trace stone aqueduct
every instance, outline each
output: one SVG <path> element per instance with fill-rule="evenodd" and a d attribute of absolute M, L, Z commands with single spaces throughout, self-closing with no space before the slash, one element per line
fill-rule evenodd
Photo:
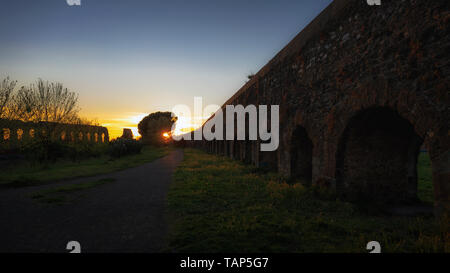
<path fill-rule="evenodd" d="M 53 139 L 57 139 L 62 141 L 73 142 L 107 143 L 109 140 L 109 136 L 107 128 L 99 126 L 67 124 L 44 122 L 24 122 L 16 120 L 10 120 L 0 119 L 0 151 L 6 152 L 19 147 L 24 143 L 33 139 L 40 134 L 46 134 L 47 131 L 51 131 Z"/>
<path fill-rule="evenodd" d="M 450 34 L 448 25 L 450 17 L 448 0 L 429 1 L 423 0 L 397 1 L 382 1 L 382 6 L 369 6 L 364 0 L 335 0 L 233 96 L 221 107 L 225 113 L 225 105 L 280 105 L 280 146 L 276 152 L 259 152 L 259 141 L 193 141 L 188 144 L 214 153 L 221 154 L 265 168 L 276 170 L 286 176 L 301 178 L 312 183 L 333 187 L 339 194 L 351 199 L 370 199 L 386 202 L 399 202 L 417 199 L 417 159 L 421 147 L 426 147 L 431 158 L 436 212 L 450 212 L 449 71 Z"/>

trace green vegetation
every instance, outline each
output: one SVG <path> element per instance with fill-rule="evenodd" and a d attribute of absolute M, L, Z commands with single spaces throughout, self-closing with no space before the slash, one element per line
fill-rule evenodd
<path fill-rule="evenodd" d="M 418 186 L 418 196 L 420 200 L 426 203 L 434 203 L 434 196 L 432 178 L 431 162 L 428 153 L 421 152 L 418 158 L 418 166 L 417 164 L 418 172 L 418 179 L 419 177 Z"/>
<path fill-rule="evenodd" d="M 0 177 L 0 185 L 10 187 L 18 187 L 44 184 L 70 178 L 83 177 L 113 172 L 147 163 L 164 156 L 171 150 L 167 147 L 155 147 L 147 146 L 142 149 L 142 153 L 115 158 L 108 155 L 104 155 L 94 158 L 87 159 L 76 162 L 65 160 L 58 161 L 54 163 L 47 163 L 43 164 L 37 163 L 24 162 L 14 167 L 2 170 L 2 174 Z"/>
<path fill-rule="evenodd" d="M 450 251 L 449 235 L 437 220 L 432 216 L 406 217 L 368 214 L 353 204 L 327 198 L 313 188 L 305 188 L 300 183 L 288 184 L 275 173 L 262 174 L 250 166 L 221 157 L 186 148 L 183 162 L 178 168 L 168 196 L 168 206 L 170 218 L 170 233 L 167 251 L 180 252 L 358 252 L 367 253 L 366 244 L 370 241 L 380 241 L 383 252 L 433 252 Z M 428 189 L 431 182 L 425 177 L 421 181 L 420 189 Z M 421 192 L 421 197 L 429 200 L 429 194 Z M 421 164 L 428 159 L 421 155 Z M 425 173 L 421 165 L 420 174 Z"/>
<path fill-rule="evenodd" d="M 114 157 L 117 158 L 134 154 L 138 154 L 142 151 L 143 147 L 143 146 L 142 142 L 134 139 L 119 138 L 115 140 L 114 140 L 109 143 L 109 154 Z"/>
<path fill-rule="evenodd" d="M 22 142 L 21 146 L 17 149 L 10 151 L 11 152 L 23 155 L 30 162 L 42 164 L 55 162 L 61 160 L 69 159 L 73 161 L 78 161 L 93 157 L 97 157 L 106 154 L 112 154 L 113 149 L 112 145 L 102 143 L 74 142 L 66 142 L 58 140 L 53 140 L 46 138 L 37 137 L 36 139 Z"/>
<path fill-rule="evenodd" d="M 81 191 L 95 187 L 101 185 L 116 181 L 112 178 L 104 178 L 106 179 L 101 179 L 97 181 L 88 182 L 73 184 L 66 185 L 54 188 L 43 190 L 35 193 L 31 195 L 31 198 L 37 201 L 42 203 L 53 204 L 61 204 L 66 203 L 80 197 L 78 196 L 69 195 L 72 193 Z"/>

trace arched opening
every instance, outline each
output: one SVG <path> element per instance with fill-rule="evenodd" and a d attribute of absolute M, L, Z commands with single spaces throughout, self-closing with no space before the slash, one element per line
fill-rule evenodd
<path fill-rule="evenodd" d="M 245 115 L 245 139 L 242 144 L 242 159 L 244 163 L 249 164 L 253 163 L 253 157 L 252 155 L 253 151 L 252 146 L 254 142 L 254 139 L 253 142 L 250 138 L 250 113 Z"/>
<path fill-rule="evenodd" d="M 22 129 L 18 129 L 17 132 L 17 138 L 19 141 L 22 140 L 24 131 Z"/>
<path fill-rule="evenodd" d="M 232 140 L 230 140 L 228 144 L 228 157 L 232 159 L 234 158 L 234 154 L 235 148 L 234 141 Z"/>
<path fill-rule="evenodd" d="M 434 202 L 434 187 L 432 179 L 432 169 L 430 156 L 426 145 L 422 145 L 419 153 L 417 167 L 418 179 L 417 177 L 418 189 L 418 198 L 421 202 L 432 205 Z"/>
<path fill-rule="evenodd" d="M 241 145 L 242 141 L 236 140 L 235 140 L 233 144 L 234 149 L 233 150 L 233 158 L 236 160 L 241 160 L 241 155 L 240 157 L 241 149 Z"/>
<path fill-rule="evenodd" d="M 219 142 L 219 151 L 220 155 L 222 155 L 223 157 L 224 153 L 224 141 L 222 140 L 220 141 Z"/>
<path fill-rule="evenodd" d="M 223 139 L 220 143 L 220 145 L 221 155 L 224 156 L 226 155 L 226 141 L 224 140 Z"/>
<path fill-rule="evenodd" d="M 246 140 L 244 144 L 245 153 L 244 154 L 244 162 L 248 164 L 251 164 L 252 162 L 252 142 L 250 140 Z"/>
<path fill-rule="evenodd" d="M 220 155 L 221 154 L 221 150 L 222 142 L 220 140 L 216 140 L 217 150 L 217 154 Z"/>
<path fill-rule="evenodd" d="M 278 153 L 275 149 L 275 151 L 261 151 L 262 144 L 265 143 L 269 143 L 269 141 L 257 141 L 254 147 L 253 147 L 255 154 L 257 165 L 259 169 L 265 172 L 274 172 L 278 171 Z"/>
<path fill-rule="evenodd" d="M 8 140 L 10 139 L 11 132 L 9 128 L 3 128 L 3 140 L 7 141 Z"/>
<path fill-rule="evenodd" d="M 264 171 L 277 171 L 278 169 L 278 157 L 276 151 L 260 151 L 259 149 L 260 145 L 256 148 L 258 149 L 259 157 L 259 168 Z"/>
<path fill-rule="evenodd" d="M 83 133 L 81 132 L 79 132 L 78 137 L 79 141 L 83 141 Z"/>
<path fill-rule="evenodd" d="M 98 134 L 97 131 L 94 135 L 94 142 L 96 142 L 97 144 L 98 140 Z"/>
<path fill-rule="evenodd" d="M 301 126 L 297 126 L 292 135 L 291 142 L 291 149 L 290 153 L 291 159 L 291 178 L 300 180 L 304 184 L 311 185 L 312 173 L 312 158 L 313 144 L 309 137 L 305 128 Z"/>
<path fill-rule="evenodd" d="M 350 120 L 339 143 L 336 161 L 336 182 L 338 193 L 347 199 L 354 201 L 359 201 L 381 205 L 392 204 L 402 204 L 415 203 L 417 199 L 417 160 L 423 140 L 415 132 L 413 126 L 396 112 L 391 109 L 383 107 L 378 107 L 361 111 Z"/>
<path fill-rule="evenodd" d="M 31 129 L 30 128 L 29 133 L 30 138 L 34 138 L 35 134 L 35 130 L 33 129 Z"/>
<path fill-rule="evenodd" d="M 225 143 L 225 156 L 228 156 L 228 158 L 231 154 L 231 146 L 230 148 L 231 144 L 230 141 L 226 140 Z"/>
<path fill-rule="evenodd" d="M 215 139 L 214 142 L 214 153 L 217 154 L 218 154 L 219 144 L 218 140 Z"/>

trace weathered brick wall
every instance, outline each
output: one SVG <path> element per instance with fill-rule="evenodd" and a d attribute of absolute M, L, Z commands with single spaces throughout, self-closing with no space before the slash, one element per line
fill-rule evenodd
<path fill-rule="evenodd" d="M 109 141 L 109 137 L 107 128 L 99 126 L 64 124 L 40 122 L 37 123 L 33 122 L 24 122 L 16 120 L 10 120 L 0 119 L 0 151 L 6 152 L 4 151 L 13 150 L 19 147 L 23 144 L 41 135 L 45 135 L 50 131 L 52 135 L 51 137 L 54 139 L 70 142 L 81 142 L 102 143 L 106 143 Z"/>
<path fill-rule="evenodd" d="M 293 161 L 298 161 L 298 154 L 309 149 L 307 145 L 298 143 L 298 139 L 293 137 L 295 130 L 304 130 L 303 139 L 308 138 L 312 145 L 311 168 L 312 184 L 323 183 L 337 188 L 344 195 L 355 190 L 370 194 L 373 187 L 379 184 L 378 196 L 392 196 L 401 200 L 414 195 L 417 176 L 415 165 L 418 147 L 424 140 L 431 157 L 437 211 L 444 209 L 450 212 L 449 83 L 449 1 L 445 0 L 430 1 L 422 0 L 398 1 L 382 1 L 382 6 L 368 6 L 364 0 L 336 0 L 328 7 L 230 99 L 224 105 L 233 104 L 280 105 L 280 146 L 276 154 L 259 152 L 259 141 L 224 141 L 193 143 L 198 147 L 253 163 L 258 166 L 275 167 L 281 173 L 289 177 L 300 170 Z M 411 132 L 395 131 L 388 129 L 411 125 Z M 365 115 L 372 124 L 352 122 Z M 364 135 L 371 130 L 373 135 Z M 382 124 L 391 122 L 387 127 Z"/>

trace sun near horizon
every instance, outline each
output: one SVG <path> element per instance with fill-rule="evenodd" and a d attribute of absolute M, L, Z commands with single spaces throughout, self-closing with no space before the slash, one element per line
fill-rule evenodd
<path fill-rule="evenodd" d="M 110 139 L 114 139 L 122 136 L 123 129 L 127 128 L 132 130 L 134 138 L 138 138 L 142 136 L 138 133 L 138 125 L 141 120 L 150 113 L 124 113 L 123 118 L 99 119 L 98 124 L 108 129 Z M 196 124 L 192 120 L 196 118 L 192 118 L 184 117 L 177 120 L 175 128 L 169 135 L 178 135 L 190 132 L 200 127 L 209 117 L 204 117 L 200 118 L 201 121 Z"/>
<path fill-rule="evenodd" d="M 157 111 L 171 111 L 174 105 L 182 104 L 191 106 L 194 97 L 203 97 L 204 106 L 212 104 L 221 105 L 249 80 L 247 76 L 255 73 L 262 67 L 301 29 L 329 4 L 332 0 L 278 1 L 268 1 L 257 5 L 252 1 L 205 1 L 153 1 L 133 0 L 131 4 L 120 0 L 98 1 L 82 1 L 81 6 L 70 6 L 63 0 L 40 1 L 15 0 L 6 2 L 0 10 L 0 30 L 4 38 L 0 44 L 0 78 L 9 77 L 18 81 L 18 86 L 28 86 L 35 83 L 38 78 L 51 82 L 60 82 L 71 91 L 79 94 L 80 115 L 108 128 L 110 137 L 115 138 L 122 135 L 123 128 L 130 128 L 135 137 L 139 136 L 137 125 L 144 116 Z M 189 121 L 179 120 L 174 134 L 186 133 L 200 126 Z"/>

